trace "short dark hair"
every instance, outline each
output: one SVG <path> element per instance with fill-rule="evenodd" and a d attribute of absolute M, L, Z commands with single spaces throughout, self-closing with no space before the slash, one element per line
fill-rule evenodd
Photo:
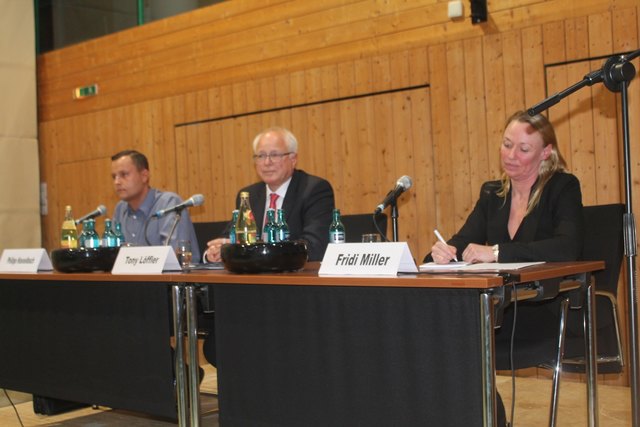
<path fill-rule="evenodd" d="M 135 150 L 124 150 L 115 154 L 111 157 L 111 161 L 115 161 L 128 155 L 136 166 L 138 170 L 149 170 L 149 165 L 148 160 L 145 155 Z"/>

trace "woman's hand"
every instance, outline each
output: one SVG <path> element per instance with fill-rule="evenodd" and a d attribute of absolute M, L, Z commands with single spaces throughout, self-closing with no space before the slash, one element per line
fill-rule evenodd
<path fill-rule="evenodd" d="M 221 261 L 221 253 L 220 255 L 221 246 L 226 243 L 230 243 L 230 240 L 227 238 L 218 238 L 207 242 L 207 248 L 205 252 L 205 260 L 209 262 L 217 262 Z"/>
<path fill-rule="evenodd" d="M 494 254 L 492 247 L 488 246 L 471 243 L 467 246 L 463 252 L 462 256 L 462 260 L 466 262 L 475 263 L 488 263 L 497 261 Z"/>
<path fill-rule="evenodd" d="M 447 244 L 437 241 L 432 247 L 431 251 L 431 255 L 435 263 L 440 264 L 445 264 L 455 259 L 457 250 L 455 246 L 445 245 Z"/>

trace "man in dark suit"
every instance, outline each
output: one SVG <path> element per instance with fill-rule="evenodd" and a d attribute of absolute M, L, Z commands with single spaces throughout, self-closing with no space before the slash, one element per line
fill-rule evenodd
<path fill-rule="evenodd" d="M 330 224 L 332 220 L 332 212 L 335 206 L 333 189 L 328 181 L 295 168 L 297 161 L 297 140 L 291 132 L 283 128 L 274 127 L 265 130 L 256 136 L 253 142 L 253 157 L 256 169 L 261 181 L 239 190 L 235 206 L 239 206 L 239 192 L 248 191 L 250 195 L 250 202 L 259 232 L 263 227 L 266 208 L 273 207 L 283 209 L 292 240 L 302 239 L 307 242 L 309 261 L 318 261 L 322 259 L 328 243 Z M 203 347 L 205 357 L 211 364 L 216 365 L 216 353 L 214 333 L 215 327 L 215 317 L 210 314 L 199 319 L 199 324 L 209 332 Z M 217 238 L 208 242 L 204 260 L 210 262 L 220 261 L 220 247 L 225 243 L 229 243 L 229 238 Z"/>
<path fill-rule="evenodd" d="M 253 142 L 253 157 L 257 173 L 262 181 L 243 188 L 238 192 L 248 191 L 250 195 L 250 202 L 259 231 L 264 223 L 266 208 L 273 207 L 284 210 L 292 240 L 305 240 L 307 244 L 310 262 L 321 260 L 328 244 L 328 231 L 335 205 L 333 189 L 328 181 L 295 168 L 297 161 L 297 152 L 298 144 L 295 137 L 288 129 L 274 127 L 265 130 L 256 136 Z M 220 260 L 220 246 L 230 241 L 226 238 L 218 238 L 208 242 L 204 260 L 212 262 Z M 240 201 L 238 196 L 236 202 L 237 207 Z"/>

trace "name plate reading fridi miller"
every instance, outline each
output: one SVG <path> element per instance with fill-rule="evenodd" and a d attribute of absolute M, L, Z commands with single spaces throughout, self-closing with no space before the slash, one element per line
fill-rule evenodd
<path fill-rule="evenodd" d="M 395 276 L 399 272 L 413 273 L 418 271 L 408 246 L 406 242 L 388 242 L 386 243 L 357 243 L 329 244 L 322 261 L 319 275 L 347 275 L 370 276 Z"/>
<path fill-rule="evenodd" d="M 180 271 L 181 268 L 173 249 L 171 246 L 157 246 L 131 247 L 123 246 L 120 249 L 112 270 L 111 274 L 157 274 L 166 271 Z"/>

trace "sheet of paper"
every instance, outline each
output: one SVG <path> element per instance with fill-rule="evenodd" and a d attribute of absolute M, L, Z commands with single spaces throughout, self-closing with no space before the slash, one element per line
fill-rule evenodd
<path fill-rule="evenodd" d="M 445 264 L 437 264 L 432 262 L 423 264 L 419 266 L 420 271 L 494 271 L 513 270 L 517 270 L 535 265 L 543 264 L 545 262 L 542 261 L 538 262 L 505 263 L 482 263 L 472 264 L 465 262 L 452 262 Z"/>

